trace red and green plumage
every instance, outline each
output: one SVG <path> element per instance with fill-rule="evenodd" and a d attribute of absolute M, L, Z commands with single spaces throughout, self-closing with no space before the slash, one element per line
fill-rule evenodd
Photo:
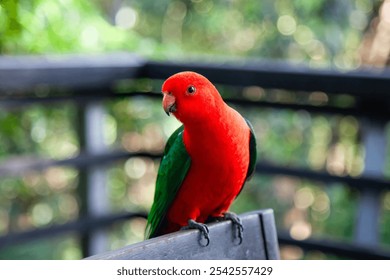
<path fill-rule="evenodd" d="M 149 214 L 146 232 L 146 239 L 178 230 L 187 224 L 190 218 L 201 224 L 214 217 L 221 217 L 228 209 L 241 190 L 245 182 L 254 169 L 256 160 L 256 143 L 251 125 L 236 111 L 227 105 L 211 82 L 201 75 L 193 72 L 182 72 L 172 76 L 166 80 L 162 87 L 164 109 L 167 113 L 171 112 L 183 125 L 172 134 L 167 142 L 158 172 L 153 205 Z"/>

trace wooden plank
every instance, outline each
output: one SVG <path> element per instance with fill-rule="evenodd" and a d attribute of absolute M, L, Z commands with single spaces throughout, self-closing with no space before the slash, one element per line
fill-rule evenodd
<path fill-rule="evenodd" d="M 266 259 L 270 258 L 279 259 L 279 251 L 277 241 L 277 237 L 272 210 L 268 209 L 249 213 L 240 216 L 244 226 L 243 241 L 239 246 L 234 236 L 233 228 L 230 221 L 209 224 L 210 234 L 210 244 L 206 247 L 202 246 L 200 242 L 201 235 L 198 230 L 189 230 L 181 231 L 151 239 L 116 250 L 89 257 L 90 260 L 95 259 L 127 260 L 134 259 Z"/>

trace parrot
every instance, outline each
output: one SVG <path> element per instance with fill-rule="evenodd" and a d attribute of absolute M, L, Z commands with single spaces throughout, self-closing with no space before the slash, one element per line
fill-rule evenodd
<path fill-rule="evenodd" d="M 209 245 L 209 231 L 206 223 L 223 220 L 231 220 L 233 224 L 237 226 L 238 236 L 242 243 L 242 233 L 244 229 L 238 216 L 227 210 L 241 191 L 245 183 L 254 172 L 257 157 L 256 146 L 256 140 L 253 128 L 250 122 L 225 103 L 215 86 L 204 76 L 195 72 L 185 71 L 174 74 L 166 79 L 162 86 L 162 106 L 168 116 L 172 115 L 183 124 L 171 134 L 167 141 L 157 174 L 156 184 L 153 203 L 147 219 L 145 238 L 147 239 L 184 229 L 199 229 Z"/>

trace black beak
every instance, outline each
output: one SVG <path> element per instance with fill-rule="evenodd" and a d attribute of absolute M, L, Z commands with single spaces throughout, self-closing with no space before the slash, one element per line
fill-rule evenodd
<path fill-rule="evenodd" d="M 170 113 L 176 112 L 176 103 L 172 103 L 174 104 L 169 105 L 166 109 L 165 111 L 168 116 L 170 116 Z"/>

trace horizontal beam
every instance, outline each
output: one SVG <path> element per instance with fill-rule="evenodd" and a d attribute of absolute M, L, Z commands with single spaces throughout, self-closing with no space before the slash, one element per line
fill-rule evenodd
<path fill-rule="evenodd" d="M 30 170 L 43 170 L 52 166 L 66 166 L 80 168 L 97 165 L 108 164 L 114 161 L 123 160 L 133 157 L 146 157 L 154 159 L 161 159 L 162 153 L 134 152 L 129 152 L 118 150 L 116 151 L 111 151 L 97 155 L 85 154 L 81 154 L 72 158 L 60 160 L 56 160 L 22 157 L 18 157 L 3 161 L 0 167 L 0 176 L 19 176 Z M 388 180 L 380 177 L 373 177 L 363 176 L 359 177 L 343 176 L 335 176 L 322 171 L 314 171 L 302 168 L 285 167 L 278 165 L 274 165 L 267 162 L 259 162 L 256 166 L 256 173 L 260 174 L 277 175 L 283 175 L 296 177 L 325 182 L 329 183 L 336 182 L 342 183 L 358 189 L 367 189 L 379 191 L 390 190 L 390 184 Z"/>
<path fill-rule="evenodd" d="M 121 79 L 141 78 L 164 79 L 177 72 L 187 70 L 196 71 L 205 75 L 213 82 L 237 86 L 247 86 L 256 85 L 266 88 L 273 88 L 306 91 L 322 91 L 330 93 L 347 93 L 366 97 L 372 99 L 378 99 L 387 103 L 390 94 L 388 90 L 390 86 L 390 69 L 362 69 L 346 72 L 330 69 L 313 69 L 303 65 L 297 65 L 281 62 L 258 60 L 227 60 L 223 62 L 191 61 L 184 62 L 180 61 L 148 61 L 134 54 L 128 53 L 116 53 L 103 55 L 72 55 L 50 56 L 0 56 L 0 94 L 13 89 L 24 89 L 38 85 L 45 84 L 55 87 L 80 88 L 94 88 L 109 87 L 115 81 Z"/>
<path fill-rule="evenodd" d="M 116 94 L 112 92 L 112 87 L 117 80 L 145 78 L 162 80 L 179 71 L 192 70 L 203 74 L 209 78 L 212 82 L 239 87 L 256 85 L 265 88 L 273 88 L 299 91 L 321 91 L 333 94 L 348 94 L 357 97 L 356 104 L 353 108 L 340 108 L 336 106 L 316 106 L 301 104 L 284 104 L 261 101 L 255 102 L 239 99 L 232 99 L 231 102 L 283 109 L 302 110 L 323 113 L 337 113 L 371 117 L 389 120 L 390 98 L 390 69 L 365 69 L 343 72 L 332 69 L 312 69 L 306 66 L 277 62 L 239 60 L 235 61 L 229 60 L 222 63 L 214 62 L 170 62 L 147 61 L 133 54 L 125 53 L 118 53 L 105 55 L 75 55 L 53 56 L 0 56 L 0 106 L 19 105 L 33 101 L 34 97 L 31 97 L 31 91 L 36 88 L 41 88 L 46 98 L 38 98 L 41 102 L 67 99 L 63 95 L 56 99 L 47 98 L 61 94 L 69 95 L 74 100 L 88 100 L 88 96 L 100 96 L 100 98 L 110 98 L 130 96 L 130 94 Z M 27 95 L 27 99 L 20 98 Z M 57 90 L 48 91 L 48 88 Z"/>
<path fill-rule="evenodd" d="M 12 98 L 1 100 L 0 98 L 0 108 L 3 107 L 8 109 L 15 108 L 22 106 L 26 106 L 37 103 L 38 104 L 51 104 L 67 102 L 73 102 L 79 104 L 98 101 L 96 100 L 109 100 L 116 99 L 131 98 L 140 96 L 148 98 L 161 100 L 161 93 L 155 92 L 126 92 L 116 93 L 109 89 L 104 90 L 100 89 L 90 94 L 85 93 L 84 95 L 79 94 L 52 96 L 38 97 L 23 96 L 16 98 Z M 283 103 L 264 101 L 253 101 L 242 98 L 225 98 L 226 103 L 249 107 L 268 108 L 294 110 L 304 110 L 312 113 L 335 114 L 339 114 L 357 116 L 365 116 L 364 112 L 356 108 L 347 108 L 325 105 L 318 106 L 307 104 Z"/>
<path fill-rule="evenodd" d="M 370 259 L 370 260 L 379 259 L 390 259 L 390 247 L 386 251 L 384 248 L 377 246 L 372 246 L 368 247 L 344 242 L 346 241 L 339 241 L 324 239 L 313 238 L 304 240 L 296 240 L 290 237 L 287 233 L 278 232 L 278 240 L 280 245 L 291 245 L 299 247 L 306 251 L 320 251 L 326 253 L 333 254 L 337 256 L 352 259 L 361 259 L 365 260 Z"/>
<path fill-rule="evenodd" d="M 39 239 L 46 238 L 51 238 L 71 232 L 85 232 L 109 226 L 114 223 L 129 220 L 135 218 L 146 218 L 146 213 L 121 213 L 117 214 L 113 214 L 101 217 L 85 217 L 75 221 L 60 225 L 55 225 L 43 228 L 9 234 L 5 236 L 0 236 L 0 249 L 8 246 Z M 385 250 L 381 248 L 365 247 L 338 241 L 318 239 L 296 240 L 292 238 L 286 232 L 280 231 L 278 233 L 278 240 L 280 245 L 290 245 L 297 246 L 307 251 L 311 251 L 316 250 L 332 254 L 343 257 L 354 259 L 390 259 L 390 250 Z M 122 250 L 127 250 L 126 247 Z M 99 258 L 96 256 L 92 258 Z"/>
<path fill-rule="evenodd" d="M 347 72 L 343 72 L 332 69 L 323 70 L 285 63 L 241 60 L 221 63 L 209 62 L 161 62 L 151 61 L 147 62 L 141 74 L 144 77 L 159 79 L 164 79 L 177 72 L 190 70 L 198 72 L 206 76 L 215 83 L 219 83 L 238 86 L 248 86 L 257 85 L 266 88 L 273 88 L 306 91 L 323 91 L 329 93 L 345 93 L 388 101 L 390 94 L 388 90 L 390 87 L 390 69 L 363 69 Z"/>
<path fill-rule="evenodd" d="M 109 87 L 115 81 L 119 79 L 126 79 L 138 76 L 138 73 L 145 63 L 143 59 L 133 54 L 127 53 L 115 53 L 117 54 L 95 55 L 67 55 L 45 56 L 0 56 L 0 94 L 9 98 L 7 91 L 16 90 L 31 90 L 31 88 L 42 85 L 58 88 L 77 89 L 81 88 L 98 89 L 102 87 Z"/>
<path fill-rule="evenodd" d="M 146 218 L 148 214 L 144 213 L 121 213 L 117 214 L 113 214 L 102 216 L 98 216 L 84 217 L 77 220 L 69 223 L 41 228 L 20 232 L 10 233 L 4 236 L 0 236 L 0 249 L 4 247 L 29 241 L 34 240 L 45 238 L 51 238 L 58 235 L 62 235 L 71 232 L 83 233 L 106 227 L 112 224 L 117 222 L 124 221 L 136 218 Z"/>
<path fill-rule="evenodd" d="M 332 175 L 326 172 L 322 171 L 314 171 L 303 168 L 292 167 L 285 167 L 264 162 L 261 162 L 256 165 L 256 172 L 259 173 L 271 175 L 283 175 L 290 176 L 329 183 L 339 182 L 350 186 L 354 188 L 361 189 L 368 189 L 378 191 L 390 190 L 390 183 L 387 179 L 380 177 L 374 177 L 362 176 L 358 177 L 344 176 L 340 176 Z"/>
<path fill-rule="evenodd" d="M 146 157 L 154 159 L 158 159 L 161 158 L 161 154 L 156 154 L 145 152 L 136 152 L 136 153 L 120 151 L 109 151 L 101 154 L 89 154 L 85 153 L 71 158 L 59 160 L 45 159 L 34 157 L 28 157 L 24 156 L 20 157 L 15 157 L 11 159 L 4 160 L 0 166 L 0 176 L 19 176 L 30 170 L 43 170 L 53 166 L 62 166 L 80 168 L 112 163 L 113 161 L 124 160 L 133 157 Z"/>

